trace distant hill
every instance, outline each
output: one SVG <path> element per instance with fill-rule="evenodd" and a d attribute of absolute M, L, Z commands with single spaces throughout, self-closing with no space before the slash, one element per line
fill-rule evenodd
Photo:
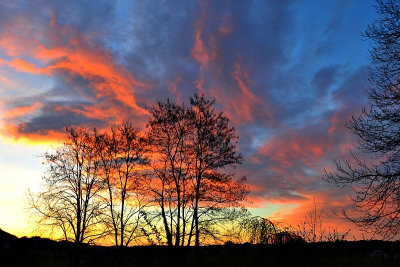
<path fill-rule="evenodd" d="M 42 238 L 37 236 L 31 237 L 23 237 L 19 238 L 1 229 L 0 230 L 0 249 L 11 249 L 46 250 L 63 249 L 72 247 L 72 243 L 63 241 L 61 242 L 56 241 L 46 238 Z"/>
<path fill-rule="evenodd" d="M 6 249 L 11 247 L 15 245 L 18 241 L 18 237 L 15 236 L 7 232 L 6 232 L 0 228 L 0 249 Z"/>
<path fill-rule="evenodd" d="M 7 232 L 6 232 L 0 228 L 0 239 L 1 241 L 6 240 L 4 241 L 11 240 L 16 240 L 19 238 L 15 236 Z"/>

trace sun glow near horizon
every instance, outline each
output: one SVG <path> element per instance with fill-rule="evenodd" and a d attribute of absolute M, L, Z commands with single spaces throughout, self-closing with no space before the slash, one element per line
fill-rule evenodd
<path fill-rule="evenodd" d="M 235 170 L 239 176 L 247 176 L 251 191 L 247 205 L 252 214 L 296 226 L 312 208 L 314 196 L 318 209 L 325 211 L 324 220 L 327 225 L 337 225 L 343 230 L 354 227 L 332 215 L 332 211 L 350 207 L 351 203 L 346 190 L 340 190 L 322 180 L 324 169 L 332 168 L 332 159 L 348 159 L 353 140 L 343 123 L 358 112 L 366 102 L 361 93 L 368 80 L 368 45 L 360 40 L 360 34 L 374 15 L 373 7 L 361 0 L 344 4 L 340 1 L 325 3 L 318 1 L 283 3 L 275 1 L 227 2 L 200 1 L 170 2 L 124 0 L 113 3 L 94 1 L 83 4 L 79 2 L 43 2 L 36 4 L 29 1 L 3 1 L 0 5 L 0 228 L 19 236 L 36 234 L 27 209 L 25 194 L 29 188 L 34 192 L 39 191 L 44 173 L 41 154 L 52 150 L 64 136 L 64 126 L 72 125 L 105 129 L 108 124 L 127 119 L 144 131 L 149 114 L 146 108 L 167 97 L 183 101 L 195 92 L 202 92 L 216 100 L 217 107 L 232 121 L 239 135 L 239 152 L 246 156 L 244 163 Z M 359 232 L 352 230 L 358 238 Z"/>
<path fill-rule="evenodd" d="M 0 187 L 2 190 L 0 193 L 0 228 L 13 234 L 19 237 L 24 236 L 33 236 L 34 223 L 30 219 L 29 215 L 30 211 L 28 210 L 26 194 L 29 188 L 33 191 L 38 191 L 41 186 L 41 178 L 44 174 L 44 169 L 41 163 L 42 161 L 41 156 L 51 145 L 37 144 L 27 144 L 23 142 L 10 142 L 0 137 Z"/>

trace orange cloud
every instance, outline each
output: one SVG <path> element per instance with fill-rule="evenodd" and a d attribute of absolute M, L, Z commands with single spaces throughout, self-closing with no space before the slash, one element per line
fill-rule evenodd
<path fill-rule="evenodd" d="M 325 140 L 327 139 L 319 140 L 321 139 L 316 140 L 306 136 L 307 135 L 300 136 L 296 131 L 291 131 L 286 134 L 282 136 L 277 137 L 270 141 L 260 148 L 257 154 L 267 156 L 274 161 L 278 163 L 282 168 L 289 167 L 293 164 L 298 160 L 310 167 L 314 167 L 323 154 L 323 152 L 329 150 L 331 147 L 331 140 Z"/>
<path fill-rule="evenodd" d="M 203 41 L 204 21 L 206 19 L 206 15 L 205 11 L 207 2 L 199 2 L 201 9 L 201 13 L 195 24 L 195 32 L 194 36 L 195 40 L 193 48 L 191 49 L 191 53 L 192 57 L 200 63 L 201 70 L 204 70 L 208 65 L 208 64 L 216 58 L 216 47 L 215 40 L 212 38 L 208 39 L 208 42 L 206 43 Z"/>
<path fill-rule="evenodd" d="M 117 100 L 131 108 L 139 114 L 148 114 L 146 110 L 138 106 L 134 94 L 133 87 L 150 88 L 150 86 L 139 81 L 123 68 L 117 66 L 113 63 L 110 55 L 102 51 L 92 50 L 78 38 L 74 38 L 70 40 L 70 47 L 63 47 L 47 48 L 41 44 L 36 56 L 41 61 L 54 60 L 54 63 L 46 67 L 46 71 L 55 72 L 59 70 L 63 70 L 67 71 L 72 75 L 78 75 L 90 81 L 90 86 L 97 91 L 97 97 L 115 97 Z"/>
<path fill-rule="evenodd" d="M 233 106 L 236 110 L 237 114 L 242 121 L 252 121 L 254 114 L 261 110 L 263 111 L 263 115 L 267 117 L 272 124 L 273 122 L 273 116 L 271 112 L 267 109 L 264 102 L 252 92 L 249 87 L 252 83 L 248 71 L 244 70 L 240 63 L 238 62 L 234 64 L 234 69 L 231 74 L 237 85 L 240 90 L 239 96 L 234 100 Z"/>
<path fill-rule="evenodd" d="M 205 69 L 207 67 L 208 63 L 215 59 L 216 55 L 216 51 L 214 50 L 208 49 L 206 48 L 201 36 L 203 31 L 203 24 L 200 20 L 196 22 L 195 33 L 195 42 L 194 46 L 191 51 L 191 53 L 194 59 L 195 59 L 200 63 L 201 69 Z M 212 44 L 209 44 L 209 48 L 213 48 L 214 44 L 210 43 Z"/>
<path fill-rule="evenodd" d="M 224 35 L 229 35 L 233 32 L 233 28 L 231 26 L 227 25 L 221 25 L 219 28 L 219 32 Z"/>
<path fill-rule="evenodd" d="M 17 72 L 22 72 L 37 75 L 53 76 L 61 72 L 68 73 L 71 78 L 80 77 L 88 81 L 89 86 L 94 94 L 90 95 L 83 88 L 77 87 L 73 88 L 82 96 L 94 101 L 94 105 L 82 107 L 81 109 L 64 106 L 59 107 L 58 111 L 68 111 L 83 115 L 90 118 L 112 121 L 124 118 L 124 114 L 144 116 L 148 115 L 148 111 L 139 105 L 135 96 L 135 91 L 151 89 L 150 85 L 139 80 L 123 67 L 115 64 L 111 55 L 107 50 L 98 46 L 94 47 L 83 37 L 67 26 L 59 26 L 53 16 L 49 25 L 42 28 L 36 39 L 32 34 L 18 35 L 14 32 L 23 32 L 28 22 L 23 18 L 15 18 L 7 33 L 3 33 L 0 37 L 0 49 L 11 59 L 0 58 L 0 66 L 7 66 Z M 40 107 L 40 103 L 35 103 L 29 106 L 17 107 L 3 112 L 3 127 L 2 133 L 20 138 L 24 136 L 28 138 L 40 139 L 46 136 L 55 135 L 50 131 L 42 131 L 37 134 L 26 134 L 21 131 L 23 124 L 18 127 L 8 120 L 4 120 L 6 118 L 22 117 L 27 114 L 31 114 Z M 68 83 L 69 77 L 64 77 Z M 67 38 L 70 42 L 64 42 Z"/>
<path fill-rule="evenodd" d="M 3 118 L 8 118 L 6 119 L 12 118 L 19 117 L 34 113 L 37 109 L 41 107 L 42 105 L 42 104 L 37 102 L 31 105 L 30 105 L 15 107 L 7 110 L 2 113 Z"/>
<path fill-rule="evenodd" d="M 34 63 L 18 58 L 14 58 L 16 59 L 12 59 L 7 65 L 17 71 L 22 72 L 34 74 L 47 74 L 46 70 L 41 68 L 36 67 Z"/>
<path fill-rule="evenodd" d="M 5 137 L 11 142 L 21 142 L 28 145 L 47 144 L 55 144 L 64 137 L 64 133 L 59 132 L 54 130 L 41 130 L 38 132 L 29 133 L 25 132 L 26 124 L 24 123 L 18 124 L 8 123 L 3 126 L 0 130 L 0 134 Z M 12 138 L 11 141 L 10 137 Z"/>
<path fill-rule="evenodd" d="M 343 123 L 343 122 L 337 113 L 335 113 L 332 117 L 330 121 L 331 121 L 331 126 L 329 130 L 329 134 L 332 134 L 336 129 L 337 131 L 338 125 L 342 125 Z"/>
<path fill-rule="evenodd" d="M 194 31 L 194 43 L 191 52 L 192 57 L 200 64 L 200 75 L 193 85 L 201 92 L 208 91 L 208 93 L 217 99 L 217 101 L 223 105 L 224 109 L 233 122 L 239 124 L 252 121 L 256 114 L 261 114 L 268 119 L 269 124 L 273 124 L 273 115 L 262 100 L 251 91 L 252 83 L 249 72 L 242 67 L 240 55 L 237 61 L 233 66 L 233 70 L 229 73 L 232 80 L 228 81 L 221 78 L 226 70 L 226 66 L 221 66 L 220 62 L 224 62 L 223 53 L 219 55 L 221 50 L 220 41 L 225 38 L 233 32 L 231 18 L 227 16 L 219 18 L 219 22 L 210 20 L 206 13 L 208 1 L 199 1 L 201 10 L 200 14 L 196 21 Z M 208 26 L 216 24 L 214 28 Z M 207 24 L 207 31 L 204 30 Z"/>
<path fill-rule="evenodd" d="M 182 94 L 183 93 L 179 92 L 178 87 L 180 85 L 182 81 L 182 76 L 178 75 L 175 80 L 167 82 L 168 86 L 168 90 L 172 93 L 178 98 L 176 99 L 182 100 Z"/>
<path fill-rule="evenodd" d="M 306 221 L 310 219 L 310 213 L 314 208 L 314 196 L 315 198 L 315 203 L 317 211 L 317 215 L 321 215 L 321 230 L 318 226 L 317 235 L 320 236 L 320 229 L 323 237 L 327 235 L 335 229 L 341 234 L 345 233 L 351 229 L 351 230 L 346 238 L 351 241 L 354 238 L 362 238 L 362 233 L 351 223 L 335 215 L 340 213 L 342 209 L 351 205 L 352 201 L 349 197 L 342 198 L 339 200 L 331 195 L 331 192 L 325 192 L 315 192 L 306 196 L 305 200 L 302 200 L 293 202 L 293 208 L 286 208 L 272 214 L 271 218 L 275 218 L 285 225 L 290 225 L 296 229 L 305 223 L 306 229 L 310 228 Z"/>
<path fill-rule="evenodd" d="M 195 88 L 199 90 L 200 92 L 204 92 L 204 77 L 202 74 L 196 82 L 195 80 Z"/>

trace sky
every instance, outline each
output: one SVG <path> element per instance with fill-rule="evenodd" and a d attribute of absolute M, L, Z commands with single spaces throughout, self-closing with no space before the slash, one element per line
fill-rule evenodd
<path fill-rule="evenodd" d="M 353 115 L 359 114 L 366 100 L 362 90 L 368 85 L 369 43 L 362 40 L 361 34 L 376 15 L 372 1 L 358 0 L 337 0 L 191 1 L 143 1 L 139 0 L 95 1 L 0 1 L 0 228 L 20 236 L 32 234 L 33 225 L 26 207 L 25 192 L 40 190 L 44 173 L 41 155 L 52 148 L 62 136 L 64 125 L 75 125 L 104 128 L 110 122 L 128 119 L 143 130 L 149 117 L 146 107 L 168 97 L 185 102 L 192 94 L 201 92 L 216 99 L 216 107 L 225 114 L 236 128 L 239 136 L 239 150 L 246 161 L 236 169 L 237 175 L 247 175 L 251 191 L 246 204 L 254 214 L 294 225 L 303 220 L 315 201 L 318 209 L 323 211 L 323 221 L 328 225 L 337 225 L 340 230 L 352 229 L 352 235 L 360 236 L 353 226 L 334 216 L 332 212 L 351 207 L 350 190 L 339 189 L 323 180 L 324 170 L 333 170 L 333 160 L 350 158 L 349 151 L 357 141 L 345 126 L 345 122 Z"/>

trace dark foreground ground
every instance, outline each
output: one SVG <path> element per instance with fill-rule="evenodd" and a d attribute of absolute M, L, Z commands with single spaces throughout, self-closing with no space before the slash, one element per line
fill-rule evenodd
<path fill-rule="evenodd" d="M 124 266 L 395 266 L 400 266 L 400 242 L 366 241 L 345 242 L 305 243 L 274 245 L 252 245 L 248 244 L 240 245 L 209 246 L 201 247 L 197 251 L 193 248 L 172 248 L 155 246 L 141 247 L 130 247 L 126 251 Z M 0 230 L 0 266 L 72 266 L 72 255 L 73 248 L 72 244 L 64 242 L 57 242 L 46 239 L 36 238 L 17 238 Z M 84 246 L 79 266 L 118 266 L 116 259 L 117 251 L 113 247 Z"/>

